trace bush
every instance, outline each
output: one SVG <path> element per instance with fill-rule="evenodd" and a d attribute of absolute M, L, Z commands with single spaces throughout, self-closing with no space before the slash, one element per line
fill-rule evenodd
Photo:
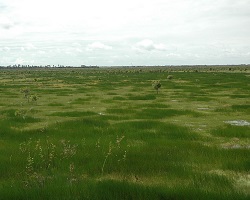
<path fill-rule="evenodd" d="M 167 78 L 168 79 L 170 80 L 173 79 L 173 75 L 168 75 Z"/>

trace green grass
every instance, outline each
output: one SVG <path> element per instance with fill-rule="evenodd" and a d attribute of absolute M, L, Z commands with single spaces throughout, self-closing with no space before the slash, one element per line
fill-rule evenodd
<path fill-rule="evenodd" d="M 85 112 L 74 111 L 70 112 L 55 112 L 49 115 L 51 116 L 55 116 L 68 117 L 81 117 L 86 116 L 97 115 L 97 113 L 91 112 Z"/>
<path fill-rule="evenodd" d="M 249 122 L 249 70 L 240 71 L 240 67 L 230 71 L 226 68 L 182 68 L 146 67 L 144 68 L 111 68 L 89 69 L 40 69 L 0 70 L 0 91 L 2 95 L 0 99 L 0 199 L 172 199 L 250 199 L 249 173 L 250 169 L 249 152 L 250 126 L 228 125 L 227 121 L 242 120 Z M 29 87 L 31 95 L 35 94 L 40 98 L 35 102 L 28 102 L 19 90 L 25 87 Z M 162 86 L 157 93 L 152 86 L 152 81 L 160 81 Z M 167 79 L 169 74 L 174 75 L 172 80 Z"/>
<path fill-rule="evenodd" d="M 142 117 L 140 118 L 153 119 L 160 119 L 173 116 L 185 115 L 190 116 L 196 117 L 200 117 L 203 115 L 195 111 L 187 110 L 168 109 L 152 109 L 148 108 L 150 109 L 144 109 L 137 115 L 140 116 Z"/>
<path fill-rule="evenodd" d="M 211 132 L 213 135 L 221 137 L 225 137 L 234 138 L 234 137 L 239 138 L 250 138 L 250 127 L 248 126 L 239 126 L 227 125 L 216 129 Z"/>
<path fill-rule="evenodd" d="M 232 105 L 232 109 L 238 111 L 244 111 L 249 113 L 250 115 L 250 104 L 245 104 L 241 105 Z"/>
<path fill-rule="evenodd" d="M 77 198 L 82 199 L 92 199 L 96 200 L 113 199 L 123 199 L 121 200 L 137 199 L 141 200 L 148 199 L 153 199 L 157 200 L 166 199 L 185 199 L 189 200 L 194 199 L 203 199 L 234 200 L 232 199 L 246 200 L 248 197 L 241 193 L 239 193 L 233 190 L 226 194 L 222 191 L 218 191 L 218 189 L 211 191 L 204 190 L 199 188 L 195 188 L 198 182 L 203 182 L 197 178 L 197 182 L 192 185 L 187 187 L 183 186 L 175 187 L 164 188 L 160 187 L 151 187 L 139 185 L 135 183 L 129 183 L 124 181 L 106 180 L 95 182 L 87 180 L 78 182 L 73 184 L 64 185 L 64 180 L 57 180 L 42 189 L 35 186 L 31 189 L 15 188 L 10 189 L 5 187 L 2 196 L 4 199 L 8 199 L 10 193 L 13 199 L 73 199 Z M 202 180 L 211 182 L 211 180 L 220 181 L 218 182 L 224 181 L 221 177 L 210 177 L 208 176 Z M 222 192 L 219 198 L 217 195 L 217 192 Z M 51 196 L 51 194 L 56 194 L 55 196 Z"/>
<path fill-rule="evenodd" d="M 49 103 L 48 106 L 64 106 L 64 104 L 57 102 L 51 102 L 53 103 Z"/>
<path fill-rule="evenodd" d="M 137 95 L 131 96 L 133 95 L 129 96 L 129 100 L 152 100 L 156 99 L 156 96 L 151 94 L 147 95 Z"/>

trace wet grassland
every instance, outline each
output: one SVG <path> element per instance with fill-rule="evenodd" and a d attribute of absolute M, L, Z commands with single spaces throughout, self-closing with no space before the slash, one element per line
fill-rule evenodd
<path fill-rule="evenodd" d="M 157 67 L 153 68 L 138 68 L 58 69 L 0 69 L 0 199 L 191 199 L 250 199 L 250 69 L 206 68 L 202 69 Z M 162 85 L 157 92 L 152 85 L 156 80 Z"/>

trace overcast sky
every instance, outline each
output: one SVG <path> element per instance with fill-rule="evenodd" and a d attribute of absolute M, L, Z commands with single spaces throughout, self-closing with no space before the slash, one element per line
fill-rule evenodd
<path fill-rule="evenodd" d="M 0 0 L 0 65 L 26 64 L 33 65 L 71 65 L 75 66 L 86 65 L 99 65 L 103 66 L 122 65 L 157 65 L 214 64 L 245 64 L 250 63 L 250 0 L 145 0 L 129 0 L 123 1 L 113 0 Z"/>

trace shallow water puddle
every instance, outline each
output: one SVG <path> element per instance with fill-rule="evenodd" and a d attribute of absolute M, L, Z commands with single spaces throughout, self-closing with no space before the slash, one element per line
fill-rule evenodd
<path fill-rule="evenodd" d="M 223 121 L 226 123 L 231 125 L 240 126 L 250 126 L 250 122 L 249 122 L 245 120 L 234 120 L 232 121 Z"/>

